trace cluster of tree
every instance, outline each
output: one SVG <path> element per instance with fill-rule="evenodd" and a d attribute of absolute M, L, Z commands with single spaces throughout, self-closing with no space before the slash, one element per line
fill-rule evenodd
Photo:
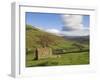
<path fill-rule="evenodd" d="M 50 35 L 46 34 L 41 34 L 37 36 L 39 37 L 37 38 L 39 38 L 37 42 L 39 44 L 43 47 L 48 47 L 53 44 L 55 43 L 55 41 Z"/>

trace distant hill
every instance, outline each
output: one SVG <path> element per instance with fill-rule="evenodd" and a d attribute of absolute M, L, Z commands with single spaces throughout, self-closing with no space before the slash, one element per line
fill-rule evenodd
<path fill-rule="evenodd" d="M 84 42 L 85 38 L 87 42 L 88 41 L 88 37 L 84 38 L 84 40 L 82 38 L 78 38 L 66 37 L 57 36 L 52 34 L 39 29 L 37 27 L 29 25 L 26 25 L 26 50 L 28 51 L 32 51 L 32 52 L 37 48 L 42 47 L 40 43 L 37 41 L 39 41 L 41 36 L 43 35 L 47 35 L 48 37 L 49 39 L 49 37 L 53 40 L 53 44 L 50 44 L 49 47 L 51 47 L 53 49 L 64 49 L 69 48 L 73 48 L 76 47 L 72 45 L 75 44 L 79 44 L 79 42 L 81 42 L 83 40 Z M 80 46 L 81 45 L 83 44 L 80 44 Z"/>
<path fill-rule="evenodd" d="M 63 36 L 64 39 L 74 41 L 84 44 L 89 44 L 89 36 Z"/>

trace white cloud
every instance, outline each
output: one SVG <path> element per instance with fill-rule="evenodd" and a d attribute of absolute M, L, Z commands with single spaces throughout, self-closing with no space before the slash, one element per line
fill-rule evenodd
<path fill-rule="evenodd" d="M 60 35 L 60 30 L 54 29 L 47 29 L 44 31 L 51 33 L 58 35 Z"/>
<path fill-rule="evenodd" d="M 81 15 L 62 15 L 62 18 L 64 22 L 65 27 L 70 29 L 73 30 L 77 30 L 84 29 L 84 25 L 82 24 L 83 18 L 83 16 Z"/>
<path fill-rule="evenodd" d="M 64 27 L 65 30 L 61 29 L 63 30 L 54 29 L 56 28 L 52 29 L 40 29 L 45 31 L 51 33 L 52 33 L 56 35 L 63 36 L 88 36 L 89 34 L 89 27 L 84 27 L 83 22 L 82 24 L 83 20 L 83 16 L 81 15 L 63 15 L 61 16 L 65 24 L 64 23 L 65 27 L 64 25 L 65 29 Z M 70 30 L 67 30 L 68 29 Z"/>
<path fill-rule="evenodd" d="M 59 30 L 55 29 L 46 29 L 47 32 L 55 33 L 59 33 Z"/>
<path fill-rule="evenodd" d="M 66 31 L 62 31 L 55 29 L 48 29 L 44 31 L 51 33 L 52 33 L 59 36 L 85 36 L 89 35 L 89 30 L 87 29 L 82 30 L 78 30 Z"/>
<path fill-rule="evenodd" d="M 66 36 L 88 36 L 89 34 L 89 30 L 77 30 L 73 31 L 63 31 L 62 30 L 61 35 Z"/>

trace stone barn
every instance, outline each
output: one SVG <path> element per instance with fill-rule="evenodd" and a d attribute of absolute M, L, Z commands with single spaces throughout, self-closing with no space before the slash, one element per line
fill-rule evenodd
<path fill-rule="evenodd" d="M 37 60 L 47 58 L 52 58 L 57 57 L 57 55 L 53 55 L 52 50 L 53 49 L 49 48 L 45 47 L 46 48 L 37 48 L 35 54 L 35 59 Z M 58 55 L 58 57 L 59 57 L 59 56 Z"/>

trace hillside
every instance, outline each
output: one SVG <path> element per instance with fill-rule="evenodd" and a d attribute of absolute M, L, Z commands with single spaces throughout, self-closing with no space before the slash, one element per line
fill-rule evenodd
<path fill-rule="evenodd" d="M 43 66 L 53 66 L 57 65 L 55 66 L 60 65 L 74 65 L 85 64 L 89 64 L 89 45 L 86 43 L 87 44 L 81 43 L 79 41 L 75 41 L 73 38 L 72 40 L 66 37 L 66 38 L 59 36 L 57 36 L 47 32 L 44 32 L 44 31 L 40 29 L 30 25 L 26 25 L 26 67 L 30 67 Z M 60 57 L 54 58 L 47 58 L 38 60 L 34 60 L 35 55 L 33 54 L 36 53 L 36 48 L 43 47 L 43 44 L 45 47 L 45 45 L 51 48 L 52 48 L 53 54 L 54 55 L 60 55 Z"/>
<path fill-rule="evenodd" d="M 89 44 L 89 36 L 74 36 L 76 37 L 72 36 L 63 36 L 64 38 L 65 39 L 74 41 L 85 44 Z"/>
<path fill-rule="evenodd" d="M 38 41 L 39 41 L 40 37 L 40 36 L 45 35 L 46 35 L 52 39 L 53 40 L 53 44 L 49 45 L 49 47 L 51 47 L 53 49 L 60 49 L 64 48 L 62 49 L 68 48 L 72 48 L 73 46 L 71 45 L 75 42 L 74 41 L 66 40 L 64 38 L 48 33 L 43 31 L 30 25 L 26 25 L 26 48 L 28 51 L 32 51 L 36 48 L 38 47 L 42 47 Z"/>

